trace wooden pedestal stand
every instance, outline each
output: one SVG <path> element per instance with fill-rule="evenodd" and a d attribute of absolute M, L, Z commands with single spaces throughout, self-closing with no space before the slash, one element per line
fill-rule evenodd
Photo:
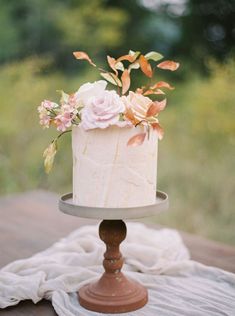
<path fill-rule="evenodd" d="M 153 215 L 158 211 L 162 211 L 168 209 L 168 198 L 166 194 L 162 192 L 157 192 L 156 204 L 143 207 L 128 208 L 124 209 L 120 208 L 115 209 L 109 208 L 101 208 L 80 206 L 72 204 L 72 194 L 65 195 L 60 199 L 59 206 L 60 210 L 71 215 L 90 218 L 107 218 L 101 222 L 99 229 L 99 235 L 101 239 L 106 245 L 106 251 L 104 254 L 103 266 L 105 271 L 100 279 L 94 283 L 89 284 L 84 286 L 79 290 L 78 297 L 80 304 L 85 308 L 96 312 L 107 313 L 122 313 L 136 310 L 144 306 L 148 300 L 147 290 L 140 284 L 132 280 L 125 277 L 121 270 L 123 263 L 123 258 L 119 250 L 120 243 L 125 239 L 127 230 L 124 221 L 117 218 L 138 218 Z"/>
<path fill-rule="evenodd" d="M 103 220 L 100 225 L 99 230 L 100 237 L 106 245 L 106 251 L 104 254 L 104 259 L 103 264 L 105 271 L 101 278 L 96 282 L 82 287 L 79 291 L 78 296 L 80 304 L 87 309 L 98 312 L 107 313 L 119 313 L 131 311 L 141 308 L 147 303 L 147 290 L 137 282 L 127 279 L 121 271 L 123 263 L 123 258 L 119 250 L 119 246 L 126 236 L 126 224 L 121 220 Z"/>

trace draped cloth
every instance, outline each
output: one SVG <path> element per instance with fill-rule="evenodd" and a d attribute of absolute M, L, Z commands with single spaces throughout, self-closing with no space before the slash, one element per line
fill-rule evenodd
<path fill-rule="evenodd" d="M 136 316 L 235 316 L 235 274 L 230 273 L 214 267 L 209 267 L 194 261 L 190 260 L 189 252 L 177 231 L 169 229 L 156 230 L 148 228 L 144 225 L 139 223 L 127 223 L 127 237 L 121 245 L 121 250 L 125 260 L 123 271 L 128 276 L 140 282 L 148 289 L 149 303 L 137 311 L 125 313 L 127 315 Z M 44 251 L 26 259 L 18 260 L 9 264 L 0 270 L 0 308 L 15 305 L 24 300 L 29 299 L 36 303 L 44 298 L 51 301 L 56 313 L 60 316 L 93 316 L 102 314 L 89 311 L 79 305 L 76 293 L 81 286 L 100 277 L 103 271 L 102 263 L 105 246 L 98 236 L 98 227 L 93 225 L 79 228 Z"/>

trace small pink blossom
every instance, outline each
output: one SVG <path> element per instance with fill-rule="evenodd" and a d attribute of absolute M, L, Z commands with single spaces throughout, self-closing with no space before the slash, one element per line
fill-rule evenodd
<path fill-rule="evenodd" d="M 46 114 L 48 113 L 42 113 L 39 115 L 40 121 L 39 120 L 40 125 L 41 125 L 45 128 L 49 128 L 51 120 L 50 116 L 48 115 Z"/>
<path fill-rule="evenodd" d="M 74 112 L 79 107 L 79 103 L 75 94 L 68 94 L 63 91 L 61 91 L 62 95 L 61 100 L 60 98 L 61 108 L 65 108 L 70 110 L 68 111 Z"/>
<path fill-rule="evenodd" d="M 53 102 L 48 100 L 45 100 L 41 102 L 41 107 L 46 109 L 49 110 L 50 110 L 54 108 L 59 106 L 57 104 Z"/>
<path fill-rule="evenodd" d="M 39 117 L 40 121 L 40 125 L 41 125 L 45 128 L 49 128 L 50 124 L 52 120 L 50 113 L 50 109 L 51 110 L 58 107 L 58 104 L 55 103 L 48 100 L 44 100 L 38 108 Z"/>
<path fill-rule="evenodd" d="M 45 128 L 49 128 L 50 122 L 51 122 L 51 118 L 47 110 L 46 110 L 42 105 L 38 107 L 39 116 L 40 122 L 39 120 L 40 125 L 41 125 Z"/>
<path fill-rule="evenodd" d="M 62 104 L 61 109 L 62 112 L 70 112 L 70 114 L 71 114 L 74 119 L 75 117 L 78 112 L 77 108 L 76 107 L 75 108 L 73 104 L 69 103 L 65 104 Z"/>
<path fill-rule="evenodd" d="M 72 117 L 71 112 L 67 111 L 62 113 L 56 116 L 54 121 L 57 127 L 57 130 L 63 132 L 72 125 Z"/>
<path fill-rule="evenodd" d="M 70 108 L 75 109 L 79 106 L 77 98 L 75 94 L 71 94 L 70 96 L 69 94 L 68 102 L 68 106 L 69 104 Z"/>

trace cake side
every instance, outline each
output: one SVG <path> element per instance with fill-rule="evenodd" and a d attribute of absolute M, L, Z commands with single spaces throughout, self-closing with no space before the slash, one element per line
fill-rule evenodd
<path fill-rule="evenodd" d="M 73 203 L 80 205 L 99 207 L 129 207 L 149 205 L 155 203 L 157 182 L 157 159 L 158 137 L 156 131 L 151 130 L 149 139 L 146 139 L 141 146 L 133 147 L 128 147 L 127 144 L 128 139 L 136 134 L 144 131 L 143 126 L 133 127 L 124 127 L 111 126 L 105 129 L 95 129 L 87 131 L 75 125 L 72 130 L 73 166 Z"/>

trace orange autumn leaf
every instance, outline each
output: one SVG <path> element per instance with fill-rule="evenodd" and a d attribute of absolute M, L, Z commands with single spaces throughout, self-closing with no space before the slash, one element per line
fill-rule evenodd
<path fill-rule="evenodd" d="M 161 140 L 162 139 L 164 135 L 164 131 L 162 127 L 161 127 L 159 123 L 155 122 L 156 123 L 152 123 L 151 125 L 156 132 L 157 130 L 158 138 Z"/>
<path fill-rule="evenodd" d="M 130 138 L 128 142 L 127 141 L 127 146 L 135 147 L 140 145 L 144 142 L 146 135 L 146 133 L 139 133 L 141 134 L 137 134 Z"/>
<path fill-rule="evenodd" d="M 158 82 L 149 88 L 151 89 L 166 88 L 170 90 L 176 89 L 168 83 L 163 81 L 160 81 Z"/>
<path fill-rule="evenodd" d="M 118 62 L 125 60 L 126 60 L 132 63 L 136 60 L 137 56 L 138 55 L 134 55 L 126 54 L 128 55 L 124 55 L 118 58 L 117 61 Z"/>
<path fill-rule="evenodd" d="M 115 58 L 108 56 L 107 55 L 107 59 L 108 63 L 111 68 L 115 73 L 117 76 L 118 72 L 116 68 L 115 69 L 116 62 Z"/>
<path fill-rule="evenodd" d="M 139 57 L 139 61 L 140 67 L 142 71 L 146 76 L 151 78 L 153 74 L 151 65 L 150 64 L 146 58 L 142 55 Z"/>
<path fill-rule="evenodd" d="M 129 71 L 126 69 L 125 69 L 122 74 L 121 78 L 122 84 L 122 94 L 125 94 L 128 90 L 130 86 L 130 81 L 131 83 L 130 78 Z"/>
<path fill-rule="evenodd" d="M 180 65 L 178 62 L 170 61 L 171 60 L 167 60 L 165 61 L 164 61 L 157 65 L 158 68 L 168 70 L 174 71 L 178 69 Z"/>
<path fill-rule="evenodd" d="M 73 52 L 73 56 L 74 55 L 76 59 L 85 60 L 87 60 L 92 66 L 96 67 L 96 66 L 90 58 L 87 53 L 86 53 L 82 51 L 75 51 L 77 52 Z"/>
<path fill-rule="evenodd" d="M 150 89 L 146 91 L 142 94 L 145 95 L 157 94 L 155 95 L 159 94 L 157 95 L 162 94 L 160 95 L 164 94 L 166 94 L 160 89 L 154 90 Z"/>
<path fill-rule="evenodd" d="M 148 109 L 147 114 L 146 112 L 146 117 L 149 117 L 154 116 L 164 109 L 166 105 L 166 99 L 165 99 L 161 101 L 156 101 L 152 103 Z"/>

